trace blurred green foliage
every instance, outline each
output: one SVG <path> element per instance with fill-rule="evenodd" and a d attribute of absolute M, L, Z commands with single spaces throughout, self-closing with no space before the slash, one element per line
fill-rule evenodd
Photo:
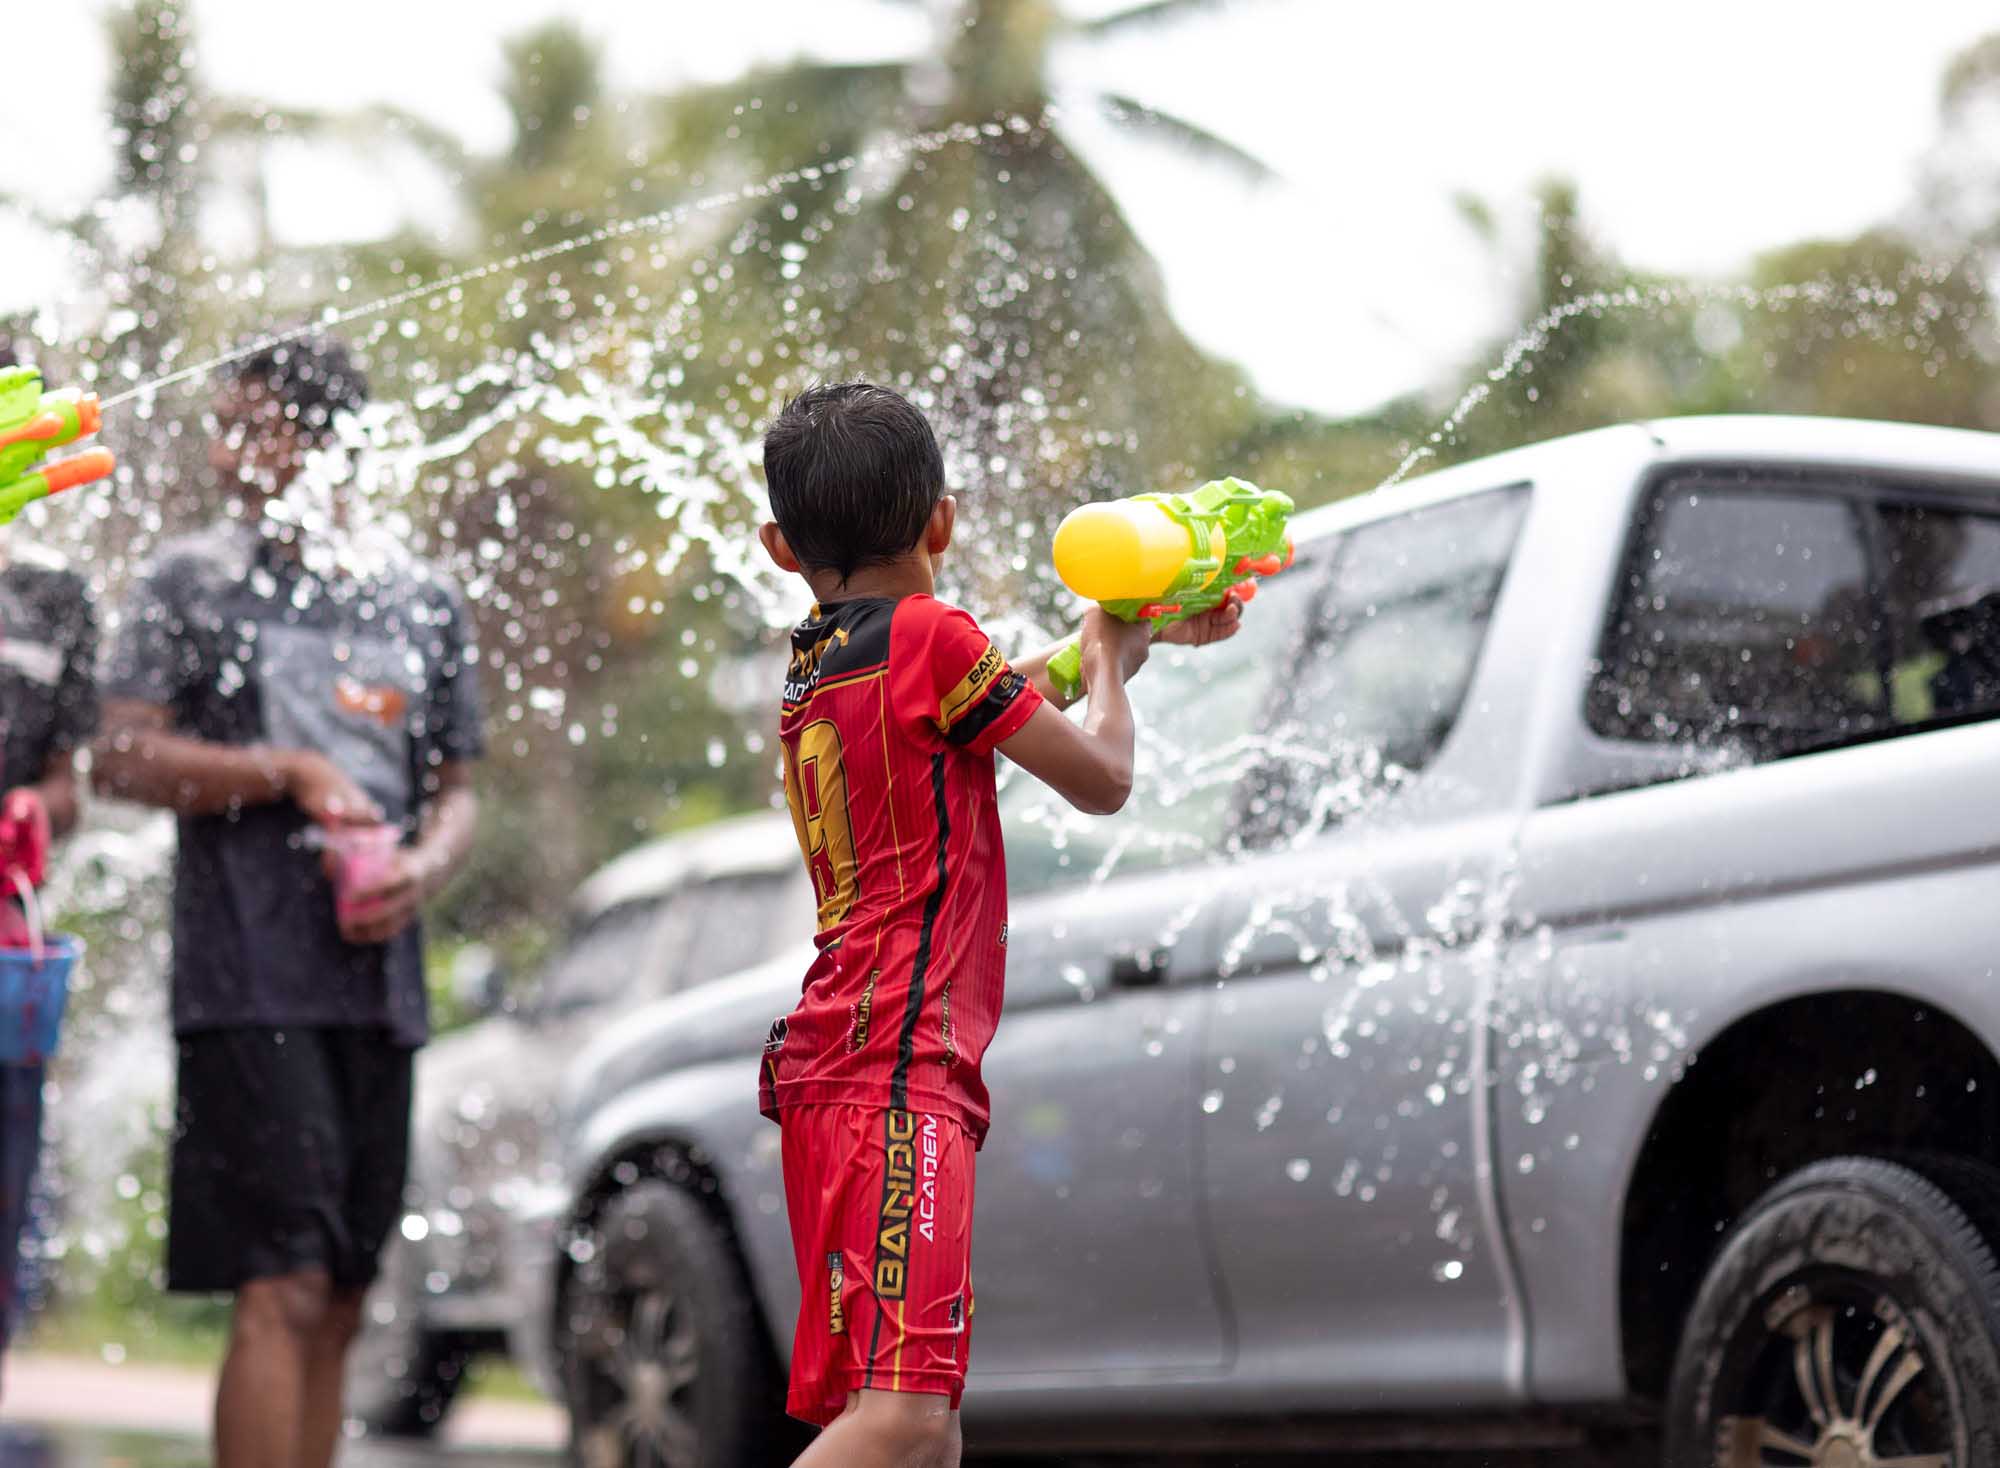
<path fill-rule="evenodd" d="M 14 323 L 57 377 L 88 376 L 109 392 L 185 366 L 246 336 L 306 319 L 323 304 L 416 289 L 410 308 L 353 324 L 381 397 L 405 406 L 423 445 L 397 501 L 412 543 L 464 579 L 481 635 L 492 724 L 480 847 L 432 923 L 432 997 L 441 1028 L 467 1017 L 452 984 L 453 956 L 478 940 L 521 975 L 539 960 L 580 877 L 640 839 L 770 801 L 769 630 L 719 556 L 750 529 L 748 500 L 718 504 L 712 546 L 675 517 L 675 491 L 741 479 L 758 429 L 787 394 L 816 377 L 867 375 L 900 383 L 939 421 L 975 541 L 953 569 L 968 599 L 1056 615 L 1043 549 L 1053 514 L 1082 498 L 1241 473 L 1315 504 L 1372 487 L 1419 449 L 1439 464 L 1626 419 L 1690 412 L 1819 412 L 2000 429 L 2000 361 L 1988 288 L 2000 259 L 2000 34 L 1967 49 L 1941 78 L 1938 140 L 1914 180 L 1908 216 L 1850 239 L 1800 241 L 1753 260 L 1738 280 L 1689 282 L 1634 271 L 1591 236 L 1587 201 L 1561 179 L 1541 186 L 1525 248 L 1501 227 L 1512 201 L 1460 198 L 1460 217 L 1517 286 L 1510 329 L 1432 388 L 1343 421 L 1272 405 L 1182 333 L 1120 204 L 1070 146 L 1050 100 L 1049 57 L 1066 37 L 1169 23 L 1201 0 L 1151 0 L 1086 19 L 1049 0 L 978 0 L 942 7 L 933 46 L 866 64 L 797 63 L 653 99 L 608 94 L 595 44 L 568 22 L 538 27 L 507 44 L 499 92 L 513 122 L 510 143 L 489 157 L 394 107 L 315 113 L 207 88 L 190 0 L 122 0 L 106 9 L 116 169 L 109 195 L 67 219 L 0 198 L 67 237 L 105 296 L 101 329 L 73 339 L 45 323 Z M 118 1141 L 111 1201 L 59 1262 L 72 1291 L 42 1342 L 207 1360 L 222 1338 L 220 1307 L 158 1292 L 163 1115 Z M 105 433 L 124 461 L 120 512 L 103 496 L 59 520 L 114 602 L 137 556 L 219 508 L 202 471 L 200 385 L 115 416 Z M 300 247 L 273 236 L 264 179 L 277 145 L 416 158 L 440 183 L 435 214 L 381 241 Z M 114 861 L 88 863 L 66 908 L 94 955 L 72 1015 L 69 1064 L 134 1022 L 165 1025 L 131 990 L 164 972 L 162 904 Z M 1262 166 L 1226 141 L 1124 95 L 1091 99 L 1111 118 L 1253 180 Z M 614 227 L 811 165 L 821 174 L 643 233 Z M 608 232 L 560 255 L 427 293 L 421 285 L 594 231 Z M 248 208 L 250 244 L 222 253 L 203 231 L 207 210 L 229 199 Z M 977 141 L 915 150 L 896 143 L 956 126 L 991 129 Z M 1484 388 L 1479 410 L 1439 431 L 1464 393 Z M 672 442 L 675 458 L 641 473 L 646 446 Z"/>
<path fill-rule="evenodd" d="M 1524 248 L 1499 226 L 1509 202 L 1460 198 L 1461 216 L 1518 286 L 1517 323 L 1454 380 L 1345 421 L 1263 403 L 1239 370 L 1204 353 L 1174 323 L 1155 267 L 1103 183 L 1070 147 L 1048 83 L 1051 53 L 1068 38 L 1170 23 L 1200 0 L 1133 5 L 1088 19 L 1048 0 L 978 0 L 943 8 L 929 48 L 864 64 L 795 63 L 653 99 L 609 94 L 594 42 L 563 20 L 509 41 L 498 90 L 512 120 L 511 142 L 489 157 L 394 108 L 311 113 L 207 90 L 187 0 L 128 0 L 108 10 L 118 157 L 113 197 L 61 225 L 116 299 L 122 331 L 51 347 L 114 386 L 178 367 L 248 333 L 296 321 L 329 296 L 360 301 L 816 164 L 825 175 L 692 215 L 679 228 L 600 237 L 543 262 L 496 271 L 354 326 L 382 397 L 407 405 L 425 443 L 400 502 L 416 544 L 467 580 L 486 652 L 494 735 L 481 850 L 438 914 L 444 938 L 545 930 L 582 874 L 636 841 L 707 813 L 767 802 L 772 784 L 759 704 L 717 696 L 716 670 L 755 670 L 771 639 L 729 574 L 674 518 L 674 476 L 739 480 L 759 427 L 786 394 L 814 377 L 866 373 L 913 390 L 945 429 L 953 476 L 979 543 L 952 568 L 960 595 L 1054 620 L 1059 604 L 1040 552 L 1052 515 L 1086 495 L 1196 482 L 1224 469 L 1284 486 L 1307 505 L 1370 487 L 1422 445 L 1453 403 L 1536 324 L 1564 317 L 1470 417 L 1427 446 L 1438 463 L 1628 418 L 1696 411 L 1832 412 L 1980 426 L 2000 424 L 1987 280 L 1997 239 L 2000 169 L 1975 146 L 2000 93 L 1995 41 L 1970 47 L 1941 80 L 1939 144 L 1915 192 L 1942 205 L 1850 240 L 1805 241 L 1752 262 L 1739 282 L 1678 282 L 1632 270 L 1591 238 L 1585 201 L 1559 179 L 1538 191 L 1536 237 Z M 301 143 L 421 158 L 442 184 L 435 218 L 360 245 L 288 245 L 272 238 L 262 181 L 270 147 Z M 126 573 L 124 554 L 215 510 L 199 469 L 201 389 L 164 396 L 121 446 L 148 515 L 81 526 L 112 595 Z M 1262 166 L 1226 141 L 1124 95 L 1090 101 L 1207 166 L 1258 178 Z M 246 194 L 257 225 L 249 252 L 220 258 L 200 230 L 205 207 Z M 674 464 L 635 474 L 623 434 L 680 444 Z M 954 126 L 990 127 L 978 143 L 900 150 L 892 144 Z M 713 532 L 741 539 L 755 507 L 744 498 L 718 507 Z M 1805 281 L 1825 289 L 1778 305 L 1751 304 L 1753 290 Z M 1886 287 L 1894 301 L 1856 306 L 1855 285 Z M 552 400 L 592 405 L 552 423 Z M 122 209 L 150 227 L 108 228 Z"/>

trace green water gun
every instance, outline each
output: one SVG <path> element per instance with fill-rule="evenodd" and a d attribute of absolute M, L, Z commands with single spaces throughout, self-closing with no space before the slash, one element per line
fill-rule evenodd
<path fill-rule="evenodd" d="M 1058 575 L 1072 591 L 1098 603 L 1120 621 L 1150 621 L 1156 628 L 1212 610 L 1231 598 L 1246 603 L 1257 593 L 1257 578 L 1276 574 L 1292 564 L 1293 548 L 1286 528 L 1294 506 L 1289 496 L 1226 477 L 1185 495 L 1153 493 L 1085 505 L 1065 516 L 1054 537 L 1053 556 Z M 1074 639 L 1051 659 L 1047 671 L 1051 682 L 1067 701 L 1076 697 L 1081 687 L 1081 646 Z"/>
<path fill-rule="evenodd" d="M 0 368 L 0 527 L 11 522 L 28 503 L 109 476 L 116 462 L 109 450 L 93 449 L 49 464 L 41 462 L 49 452 L 97 432 L 102 422 L 98 397 L 73 390 L 44 393 L 40 373 L 31 366 Z"/>

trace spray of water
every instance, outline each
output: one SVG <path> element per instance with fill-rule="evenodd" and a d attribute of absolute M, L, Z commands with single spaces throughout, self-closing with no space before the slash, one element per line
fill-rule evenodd
<path fill-rule="evenodd" d="M 669 233 L 695 218 L 780 194 L 793 187 L 934 153 L 955 145 L 973 145 L 1007 136 L 1027 137 L 1049 126 L 1052 113 L 1038 119 L 1014 116 L 981 124 L 962 123 L 908 137 L 886 141 L 840 159 L 784 171 L 757 182 L 607 225 L 532 249 L 519 252 L 350 307 L 325 307 L 314 320 L 148 380 L 104 400 L 104 407 L 113 408 L 182 383 L 201 380 L 220 369 L 260 352 L 318 331 L 335 329 L 419 302 L 445 300 L 468 285 L 491 278 L 523 274 L 546 262 L 607 242 L 637 236 Z"/>
<path fill-rule="evenodd" d="M 1300 1037 L 1300 1058 L 1342 1063 L 1385 1050 L 1407 1019 L 1430 1031 L 1424 1065 L 1383 1093 L 1390 1112 L 1407 1117 L 1464 1099 L 1478 1082 L 1466 1029 L 1476 1017 L 1521 1057 L 1512 1072 L 1520 1123 L 1538 1127 L 1556 1090 L 1573 1082 L 1586 1045 L 1667 1079 L 1683 1045 L 1682 1020 L 1661 1003 L 1595 995 L 1560 961 L 1546 935 L 1527 945 L 1509 940 L 1506 872 L 1462 877 L 1420 914 L 1404 913 L 1395 894 L 1363 875 L 1339 882 L 1305 877 L 1256 903 L 1222 942 L 1225 978 L 1275 943 L 1327 993 L 1317 1024 Z M 788 609 L 786 590 L 754 556 L 740 516 L 756 499 L 753 449 L 742 425 L 702 416 L 642 361 L 622 375 L 569 357 L 564 385 L 505 364 L 488 364 L 364 418 L 308 485 L 353 479 L 366 500 L 384 505 L 501 432 L 520 438 L 532 423 L 539 462 L 593 468 L 598 486 L 649 495 L 666 530 L 661 544 L 627 549 L 627 563 L 669 572 L 698 546 L 721 577 L 741 588 L 766 623 Z M 1149 721 L 1140 752 L 1142 786 L 1164 792 L 1150 820 L 1105 824 L 1048 801 L 1013 797 L 1016 829 L 1032 829 L 1058 863 L 1094 886 L 1131 871 L 1199 859 L 1236 860 L 1242 851 L 1211 851 L 1197 829 L 1203 812 L 1224 805 L 1259 768 L 1287 766 L 1313 791 L 1310 808 L 1283 840 L 1300 852 L 1336 824 L 1358 829 L 1391 809 L 1407 778 L 1372 750 L 1331 749 L 1293 730 L 1206 743 L 1173 736 Z M 1391 488 L 1450 449 L 1462 429 L 1575 321 L 1710 306 L 1757 312 L 1804 308 L 1848 312 L 1859 331 L 1924 337 L 1943 309 L 1932 292 L 1959 267 L 1924 264 L 1886 282 L 1815 279 L 1765 288 L 1675 283 L 1588 293 L 1557 305 L 1529 325 L 1377 486 Z M 407 306 L 452 307 L 478 282 L 525 276 L 559 258 L 619 239 L 670 235 L 692 221 L 792 190 L 950 149 L 1032 136 L 1051 125 L 1050 114 L 937 129 L 589 231 L 349 306 L 324 306 L 310 322 L 150 379 L 108 398 L 107 406 L 150 405 L 159 394 L 301 335 L 385 316 Z M 1366 1204 L 1396 1175 L 1396 1145 L 1355 1132 L 1355 1119 L 1329 1113 L 1326 1151 L 1287 1159 L 1286 1177 Z M 1460 1279 L 1479 1202 L 1438 1187 L 1432 1196 L 1440 1284 Z M 1491 1012 L 1475 1017 L 1452 1008 L 1435 975 L 1447 951 L 1469 952 L 1487 975 Z M 70 865 L 117 892 L 145 883 L 140 856 L 121 848 L 113 857 L 81 847 Z M 120 923 L 131 971 L 158 974 L 160 923 Z M 101 1219 L 87 1219 L 51 1244 L 107 1258 L 118 1240 Z M 490 394 L 451 431 L 426 435 L 418 415 L 439 403 L 467 400 Z M 105 995 L 100 1026 L 152 1014 L 138 988 Z M 124 1170 L 113 1178 L 83 1177 L 77 1197 L 144 1195 L 142 1182 Z M 1260 1133 L 1286 1123 L 1283 1087 L 1253 1096 L 1252 1123 Z M 1156 942 L 1168 949 L 1205 913 L 1195 904 L 1168 918 Z M 408 541 L 408 522 L 391 515 L 376 523 L 375 553 Z M 1225 1110 L 1232 1067 L 1221 1067 L 1201 1099 L 1210 1116 Z M 1032 263 L 1010 256 L 999 263 L 1010 283 Z M 1006 522 L 1025 544 L 1036 526 Z M 1095 997 L 1078 970 L 1081 997 Z"/>
<path fill-rule="evenodd" d="M 1713 305 L 1752 311 L 1783 311 L 1797 306 L 1848 311 L 1857 329 L 1871 333 L 1883 330 L 1890 314 L 1904 308 L 1909 326 L 1925 331 L 1943 317 L 1944 307 L 1930 292 L 1967 267 L 1955 262 L 1926 262 L 1909 266 L 1891 282 L 1818 278 L 1761 287 L 1720 283 L 1680 282 L 1589 292 L 1559 303 L 1537 318 L 1507 344 L 1494 364 L 1462 395 L 1435 428 L 1409 450 L 1377 488 L 1391 488 L 1450 445 L 1456 435 L 1499 387 L 1527 366 L 1574 320 Z"/>

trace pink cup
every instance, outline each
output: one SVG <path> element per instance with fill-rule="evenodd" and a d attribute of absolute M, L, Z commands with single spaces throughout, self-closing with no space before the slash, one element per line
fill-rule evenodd
<path fill-rule="evenodd" d="M 356 896 L 379 884 L 392 874 L 403 834 L 398 826 L 386 824 L 328 828 L 323 833 L 326 846 L 334 855 L 336 914 L 343 923 L 357 916 L 365 915 L 372 904 L 356 903 Z"/>

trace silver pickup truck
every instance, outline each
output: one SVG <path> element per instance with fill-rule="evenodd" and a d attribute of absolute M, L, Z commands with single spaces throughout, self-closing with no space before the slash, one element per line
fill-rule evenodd
<path fill-rule="evenodd" d="M 1139 789 L 1116 818 L 1078 817 L 1022 777 L 1002 789 L 1014 903 L 1007 1011 L 985 1064 L 996 1120 L 979 1162 L 969 1439 L 985 1447 L 1524 1444 L 1619 1431 L 1671 1465 L 1984 1468 L 2000 1457 L 2000 742 L 2000 437 L 1866 422 L 1743 417 L 1623 425 L 1470 463 L 1301 517 L 1297 566 L 1268 585 L 1235 641 L 1194 655 L 1160 651 L 1133 687 L 1142 729 Z M 798 1296 L 773 1128 L 754 1109 L 757 1045 L 803 974 L 795 956 L 655 1008 L 581 1055 L 567 1087 L 566 1162 L 575 1200 L 550 1303 L 580 1461 L 721 1467 L 767 1461 Z"/>

